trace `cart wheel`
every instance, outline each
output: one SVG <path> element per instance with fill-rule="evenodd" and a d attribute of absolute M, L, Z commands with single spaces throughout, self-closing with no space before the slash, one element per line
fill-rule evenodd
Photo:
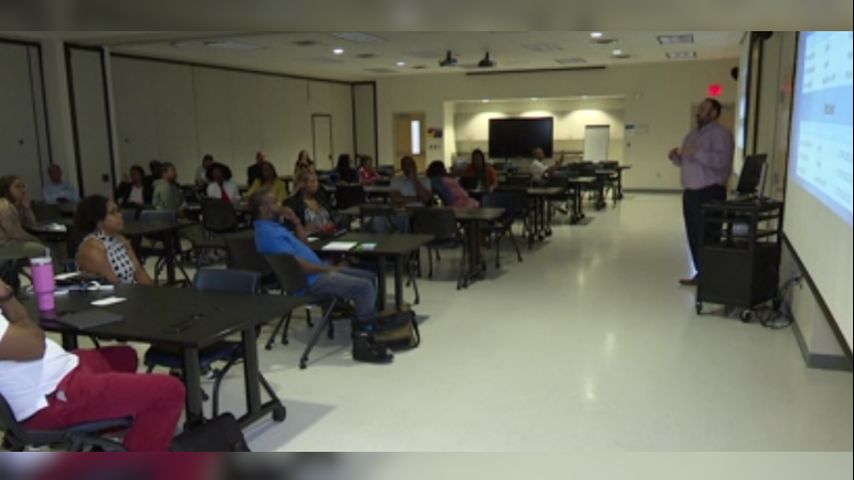
<path fill-rule="evenodd" d="M 740 317 L 741 321 L 745 323 L 749 323 L 752 320 L 753 314 L 752 310 L 748 309 L 745 309 L 740 313 Z"/>
<path fill-rule="evenodd" d="M 280 422 L 284 421 L 287 415 L 287 408 L 283 405 L 278 405 L 273 410 L 272 415 L 273 421 Z"/>
<path fill-rule="evenodd" d="M 702 314 L 702 302 L 697 301 L 695 304 L 695 306 L 696 314 L 698 315 Z"/>

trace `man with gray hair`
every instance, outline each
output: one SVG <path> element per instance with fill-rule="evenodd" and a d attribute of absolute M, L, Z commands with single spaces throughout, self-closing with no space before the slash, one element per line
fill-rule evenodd
<path fill-rule="evenodd" d="M 49 181 L 44 186 L 42 192 L 44 201 L 48 204 L 67 203 L 71 203 L 75 204 L 79 202 L 79 195 L 75 188 L 69 183 L 62 180 L 62 169 L 59 165 L 54 163 L 49 166 L 47 170 Z"/>

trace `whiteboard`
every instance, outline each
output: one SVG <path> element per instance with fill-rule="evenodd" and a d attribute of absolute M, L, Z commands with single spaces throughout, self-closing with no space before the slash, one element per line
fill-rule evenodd
<path fill-rule="evenodd" d="M 585 125 L 584 150 L 583 160 L 588 161 L 600 161 L 608 159 L 608 147 L 610 139 L 610 125 Z"/>

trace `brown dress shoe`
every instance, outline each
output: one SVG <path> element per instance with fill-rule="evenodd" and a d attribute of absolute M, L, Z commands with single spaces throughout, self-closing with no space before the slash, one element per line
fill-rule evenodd
<path fill-rule="evenodd" d="M 695 276 L 691 278 L 684 278 L 679 280 L 680 285 L 687 286 L 695 286 L 699 283 L 698 282 L 697 276 Z"/>

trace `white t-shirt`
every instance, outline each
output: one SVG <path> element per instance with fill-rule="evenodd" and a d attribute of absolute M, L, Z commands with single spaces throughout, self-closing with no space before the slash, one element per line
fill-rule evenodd
<path fill-rule="evenodd" d="M 24 362 L 20 361 L 0 360 L 0 392 L 10 406 L 17 420 L 23 421 L 49 405 L 45 397 L 55 391 L 61 380 L 77 367 L 79 361 L 77 356 L 67 352 L 51 339 L 45 338 L 46 347 L 43 359 Z M 0 341 L 10 325 L 8 321 L 0 311 Z"/>
<path fill-rule="evenodd" d="M 534 159 L 530 165 L 529 170 L 534 180 L 541 180 L 547 168 L 540 160 Z"/>
<path fill-rule="evenodd" d="M 209 183 L 207 187 L 206 192 L 208 198 L 217 199 L 221 199 L 222 190 L 224 190 L 232 203 L 237 203 L 240 199 L 239 188 L 237 184 L 232 181 L 225 181 L 221 189 L 220 185 L 215 182 Z"/>
<path fill-rule="evenodd" d="M 403 176 L 394 176 L 390 183 L 390 189 L 398 191 L 402 195 L 406 197 L 416 197 L 418 196 L 416 187 L 413 181 L 407 177 Z M 429 179 L 425 177 L 418 177 L 419 180 L 422 185 L 427 191 L 431 191 L 431 183 Z M 423 203 L 419 201 L 411 203 L 411 205 L 420 205 Z"/>
<path fill-rule="evenodd" d="M 144 205 L 144 192 L 143 187 L 139 186 L 132 186 L 130 193 L 126 202 L 140 205 Z"/>

